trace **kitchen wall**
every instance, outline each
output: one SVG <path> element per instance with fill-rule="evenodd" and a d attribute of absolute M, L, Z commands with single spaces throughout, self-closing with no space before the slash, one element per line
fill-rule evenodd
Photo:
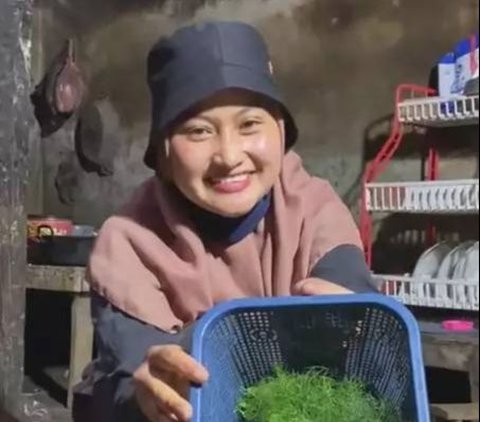
<path fill-rule="evenodd" d="M 38 160 L 42 160 L 43 173 L 38 169 L 32 173 L 32 186 L 36 183 L 31 204 L 32 209 L 72 217 L 81 222 L 99 224 L 125 200 L 136 185 L 151 174 L 141 163 L 148 130 L 149 100 L 144 80 L 145 71 L 144 60 L 149 46 L 160 36 L 185 23 L 210 19 L 239 19 L 255 24 L 265 36 L 269 44 L 277 77 L 301 129 L 301 137 L 297 147 L 310 171 L 330 180 L 351 207 L 355 210 L 359 193 L 359 179 L 365 158 L 375 153 L 387 136 L 395 86 L 402 82 L 426 83 L 430 69 L 436 58 L 451 48 L 454 43 L 478 28 L 478 0 L 216 0 L 125 1 L 121 0 L 39 0 L 36 19 L 36 39 L 33 75 L 37 81 L 66 37 L 74 37 L 79 47 L 79 62 L 89 81 L 89 103 L 97 106 L 103 128 L 103 153 L 114 169 L 112 176 L 104 177 L 82 171 L 73 151 L 75 118 L 55 134 L 41 141 Z M 477 171 L 476 150 L 478 129 L 448 132 L 443 154 L 451 158 L 442 161 L 443 177 L 472 177 Z M 420 168 L 416 153 L 421 136 L 409 135 L 407 144 L 386 176 L 390 180 L 418 179 Z M 55 183 L 62 187 L 63 204 L 58 199 Z M 60 165 L 62 176 L 55 180 Z"/>

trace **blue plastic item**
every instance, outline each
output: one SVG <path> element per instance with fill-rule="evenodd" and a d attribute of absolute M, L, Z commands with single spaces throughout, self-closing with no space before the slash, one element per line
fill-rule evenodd
<path fill-rule="evenodd" d="M 400 412 L 404 422 L 430 422 L 419 328 L 413 316 L 403 305 L 393 299 L 376 294 L 354 295 L 310 297 L 298 297 L 236 300 L 217 306 L 202 317 L 198 323 L 193 338 L 192 355 L 208 369 L 211 377 L 204 387 L 192 387 L 190 398 L 194 411 L 193 422 L 241 422 L 235 410 L 243 389 L 271 374 L 274 367 L 280 364 L 288 370 L 301 371 L 313 366 L 328 368 L 333 376 L 355 378 L 365 383 L 370 391 L 378 397 L 390 401 Z"/>

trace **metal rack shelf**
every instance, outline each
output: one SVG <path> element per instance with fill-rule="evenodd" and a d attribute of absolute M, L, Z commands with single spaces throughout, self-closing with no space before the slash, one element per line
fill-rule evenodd
<path fill-rule="evenodd" d="M 373 275 L 376 284 L 382 286 L 382 290 L 385 294 L 394 298 L 406 305 L 448 309 L 475 311 L 479 311 L 479 298 L 480 296 L 478 279 L 474 280 L 460 279 L 455 280 L 447 279 L 437 279 L 429 277 L 418 277 L 390 275 Z"/>
<path fill-rule="evenodd" d="M 415 125 L 427 127 L 445 127 L 475 125 L 479 125 L 479 96 L 460 96 L 448 98 L 438 97 L 436 91 L 432 88 L 411 84 L 402 84 L 397 87 L 395 95 L 395 111 L 389 136 L 374 158 L 367 166 L 364 173 L 360 215 L 360 229 L 365 249 L 366 260 L 371 268 L 373 260 L 373 246 L 374 232 L 371 212 L 430 214 L 478 214 L 480 209 L 479 202 L 479 179 L 457 180 L 439 180 L 440 158 L 437 146 L 430 138 L 427 151 L 423 157 L 423 175 L 429 181 L 407 182 L 377 183 L 378 178 L 385 172 L 404 139 L 406 125 Z M 479 280 L 455 280 L 393 275 L 374 275 L 375 284 L 381 286 L 384 293 L 397 299 L 407 305 L 439 308 L 479 311 Z M 427 243 L 434 244 L 436 236 L 436 228 L 432 223 L 427 226 Z M 427 134 L 435 133 L 430 130 Z"/>
<path fill-rule="evenodd" d="M 444 127 L 462 125 L 474 125 L 479 123 L 479 95 L 474 96 L 446 98 L 438 97 L 408 98 L 402 101 L 397 104 L 398 119 L 401 123 L 435 127 Z"/>
<path fill-rule="evenodd" d="M 367 210 L 371 212 L 392 212 L 415 213 L 445 213 L 449 214 L 474 213 L 479 213 L 479 179 L 469 179 L 467 180 L 411 182 L 385 183 L 369 183 L 365 185 Z"/>

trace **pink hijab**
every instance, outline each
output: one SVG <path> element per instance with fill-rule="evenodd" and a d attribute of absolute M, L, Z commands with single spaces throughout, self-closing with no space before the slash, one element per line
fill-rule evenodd
<path fill-rule="evenodd" d="M 309 276 L 311 270 L 321 257 L 339 245 L 352 244 L 361 247 L 358 231 L 350 214 L 328 182 L 311 176 L 306 172 L 298 155 L 290 151 L 285 155 L 281 174 L 273 189 L 272 206 L 256 230 L 239 242 L 227 247 L 202 240 L 177 200 L 157 177 L 146 180 L 123 211 L 107 220 L 100 232 L 90 260 L 87 277 L 93 289 L 116 307 L 134 317 L 168 332 L 173 332 L 192 322 L 216 304 L 235 298 L 279 296 L 291 295 L 293 285 Z"/>

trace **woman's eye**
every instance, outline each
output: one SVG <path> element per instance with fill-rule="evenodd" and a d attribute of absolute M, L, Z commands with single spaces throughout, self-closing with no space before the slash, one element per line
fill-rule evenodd
<path fill-rule="evenodd" d="M 187 132 L 190 136 L 197 137 L 203 137 L 207 136 L 211 134 L 211 130 L 209 128 L 203 127 L 192 127 L 194 128 L 189 128 L 188 127 Z"/>
<path fill-rule="evenodd" d="M 260 121 L 251 119 L 253 120 L 248 120 L 242 123 L 241 125 L 241 129 L 245 130 L 249 130 L 256 129 L 261 123 Z"/>

